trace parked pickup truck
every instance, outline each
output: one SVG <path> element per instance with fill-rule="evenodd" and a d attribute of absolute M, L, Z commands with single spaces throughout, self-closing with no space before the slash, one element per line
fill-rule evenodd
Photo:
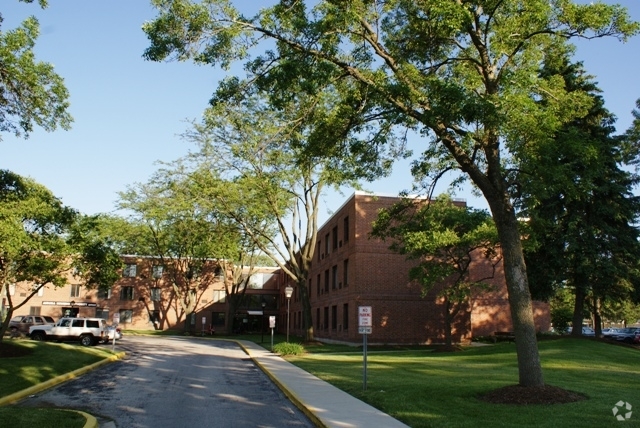
<path fill-rule="evenodd" d="M 106 320 L 99 318 L 75 318 L 63 317 L 55 325 L 40 325 L 29 327 L 29 337 L 34 340 L 78 341 L 84 346 L 89 346 L 94 345 L 105 340 L 107 327 Z"/>

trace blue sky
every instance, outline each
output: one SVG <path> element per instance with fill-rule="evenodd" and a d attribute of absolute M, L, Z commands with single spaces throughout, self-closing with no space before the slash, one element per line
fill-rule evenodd
<path fill-rule="evenodd" d="M 4 31 L 14 28 L 29 15 L 35 15 L 40 20 L 41 32 L 35 51 L 38 59 L 52 63 L 70 91 L 70 112 L 75 120 L 70 131 L 59 130 L 51 133 L 37 130 L 26 140 L 4 133 L 0 145 L 0 167 L 31 177 L 47 187 L 66 204 L 87 214 L 112 211 L 119 191 L 136 182 L 146 182 L 157 167 L 156 160 L 171 161 L 185 154 L 190 146 L 177 136 L 188 128 L 185 120 L 199 118 L 223 73 L 214 68 L 186 63 L 153 63 L 142 60 L 142 53 L 149 43 L 141 30 L 142 22 L 153 19 L 155 12 L 146 0 L 51 0 L 49 8 L 42 10 L 35 4 L 24 4 L 14 0 L 3 0 L 0 10 L 4 19 L 0 29 Z M 632 122 L 631 111 L 640 95 L 640 36 L 624 44 L 614 39 L 594 40 L 578 44 L 577 59 L 584 61 L 586 68 L 596 79 L 603 92 L 607 108 L 618 116 L 617 129 L 622 133 Z M 411 185 L 408 162 L 397 164 L 391 177 L 366 185 L 367 189 L 380 193 L 395 195 Z M 337 209 L 353 191 L 345 190 L 345 196 L 329 193 L 320 217 L 326 219 L 328 211 Z M 616 2 L 627 7 L 634 20 L 640 20 L 640 0 L 621 0 Z M 485 208 L 486 203 L 466 189 L 455 196 L 467 199 L 470 206 Z M 259 1 L 243 0 L 245 4 L 259 5 Z"/>

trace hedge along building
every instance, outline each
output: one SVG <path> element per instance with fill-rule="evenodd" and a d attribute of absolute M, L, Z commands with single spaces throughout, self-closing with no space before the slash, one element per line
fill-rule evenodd
<path fill-rule="evenodd" d="M 308 280 L 314 335 L 318 340 L 354 343 L 363 341 L 358 329 L 358 307 L 369 306 L 372 310 L 372 331 L 368 338 L 369 343 L 441 343 L 445 341 L 446 315 L 445 301 L 438 296 L 440 290 L 437 286 L 422 297 L 421 287 L 409 279 L 410 262 L 402 255 L 392 252 L 384 241 L 369 239 L 372 222 L 376 219 L 378 211 L 400 201 L 397 197 L 374 195 L 355 192 L 318 231 L 318 241 Z M 466 307 L 454 318 L 452 333 L 455 342 L 464 342 L 474 337 L 491 335 L 497 331 L 513 331 L 502 263 L 497 264 L 494 274 L 492 264 L 479 254 L 473 259 L 470 269 L 471 280 L 493 276 L 488 290 L 474 289 Z M 281 289 L 280 307 L 287 308 L 283 289 L 288 285 L 294 288 L 290 303 L 290 328 L 293 335 L 304 336 L 302 305 L 296 284 L 281 275 L 273 279 L 281 282 L 274 288 Z M 543 302 L 534 302 L 534 311 L 537 331 L 547 331 L 550 326 L 549 306 Z M 280 311 L 280 326 L 286 325 L 287 314 Z"/>

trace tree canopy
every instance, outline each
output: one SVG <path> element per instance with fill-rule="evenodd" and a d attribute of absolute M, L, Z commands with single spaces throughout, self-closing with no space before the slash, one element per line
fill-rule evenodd
<path fill-rule="evenodd" d="M 39 24 L 36 18 L 32 16 L 22 22 L 19 28 L 7 31 L 0 30 L 0 132 L 8 132 L 18 136 L 28 137 L 36 125 L 48 131 L 54 131 L 58 126 L 68 130 L 73 119 L 68 112 L 69 102 L 69 94 L 62 78 L 54 71 L 54 67 L 49 63 L 36 60 L 33 49 L 39 34 Z M 38 0 L 39 5 L 44 8 L 48 3 L 44 0 Z M 34 0 L 21 0 L 28 4 Z M 0 26 L 2 23 L 2 17 L 0 13 Z"/>
<path fill-rule="evenodd" d="M 529 148 L 528 156 L 522 162 L 516 178 L 522 215 L 527 218 L 527 257 L 532 292 L 539 298 L 547 299 L 560 288 L 569 287 L 573 290 L 575 299 L 573 326 L 582 326 L 586 297 L 591 296 L 593 313 L 599 319 L 599 307 L 605 299 L 622 300 L 629 299 L 640 284 L 638 273 L 638 258 L 640 251 L 638 220 L 640 216 L 640 198 L 632 194 L 640 178 L 628 168 L 639 159 L 639 147 L 627 144 L 624 138 L 613 135 L 615 119 L 606 109 L 598 88 L 579 63 L 572 64 L 568 57 L 560 56 L 556 61 L 545 64 L 542 73 L 563 76 L 568 91 L 582 91 L 592 97 L 592 104 L 586 116 L 572 120 L 557 131 L 555 140 Z M 574 328 L 572 334 L 581 335 L 581 328 Z M 596 329 L 600 329 L 600 321 L 596 320 Z"/>
<path fill-rule="evenodd" d="M 64 205 L 48 189 L 29 178 L 23 177 L 6 170 L 0 170 L 0 289 L 7 302 L 7 316 L 0 330 L 0 341 L 7 327 L 13 311 L 23 306 L 45 286 L 60 287 L 66 285 L 71 276 L 82 279 L 87 288 L 109 289 L 119 277 L 118 270 L 121 266 L 120 259 L 107 242 L 99 238 L 92 230 L 92 219 L 79 214 L 73 209 Z M 25 288 L 25 297 L 15 298 L 10 289 L 17 286 Z"/>
<path fill-rule="evenodd" d="M 228 100 L 218 99 L 206 110 L 202 122 L 192 123 L 192 129 L 184 134 L 184 138 L 196 144 L 197 150 L 178 162 L 174 173 L 184 174 L 199 187 L 198 197 L 237 225 L 265 255 L 269 256 L 298 287 L 303 305 L 303 327 L 309 340 L 314 337 L 308 286 L 308 273 L 316 246 L 318 211 L 322 194 L 327 186 L 358 185 L 356 178 L 364 174 L 357 155 L 337 156 L 332 153 L 318 154 L 306 150 L 313 140 L 324 138 L 323 133 L 335 114 L 331 107 L 334 94 L 322 92 L 313 96 L 300 96 L 295 99 L 281 102 L 278 109 L 274 109 L 266 101 L 264 92 L 246 90 L 246 96 Z M 375 171 L 366 171 L 372 176 L 384 173 L 384 166 Z"/>
<path fill-rule="evenodd" d="M 446 344 L 452 346 L 452 327 L 456 316 L 466 305 L 473 290 L 486 287 L 486 282 L 494 277 L 496 265 L 501 261 L 498 245 L 498 237 L 492 219 L 488 212 L 458 205 L 447 195 L 441 195 L 436 200 L 428 201 L 423 199 L 407 198 L 389 208 L 380 211 L 372 229 L 371 236 L 391 241 L 390 248 L 398 253 L 406 255 L 408 260 L 415 260 L 417 264 L 409 270 L 410 278 L 417 281 L 423 288 L 423 296 L 434 287 L 440 288 L 439 295 L 444 297 L 446 309 Z M 478 262 L 482 257 L 493 267 L 491 276 L 486 277 L 472 276 L 470 267 L 473 262 Z"/>
<path fill-rule="evenodd" d="M 170 283 L 173 293 L 170 300 L 152 303 L 163 306 L 154 308 L 164 313 L 174 309 L 179 322 L 194 313 L 203 294 L 214 281 L 220 281 L 225 275 L 227 261 L 240 261 L 247 249 L 242 247 L 242 236 L 237 227 L 215 209 L 209 201 L 200 197 L 198 188 L 192 181 L 161 169 L 147 183 L 130 186 L 126 191 L 120 193 L 119 208 L 129 215 L 127 219 L 108 219 L 111 237 L 119 236 L 120 245 L 145 256 L 156 257 Z M 165 316 L 159 322 L 164 323 Z"/>
<path fill-rule="evenodd" d="M 415 130 L 426 138 L 419 170 L 425 175 L 440 176 L 443 170 L 452 169 L 464 173 L 487 199 L 500 238 L 518 356 L 519 383 L 524 386 L 540 386 L 544 384 L 537 346 L 533 316 L 517 216 L 510 193 L 508 170 L 529 146 L 553 139 L 557 129 L 564 123 L 587 113 L 591 99 L 584 93 L 566 91 L 561 76 L 542 76 L 537 72 L 546 58 L 573 38 L 615 37 L 624 40 L 638 32 L 639 24 L 631 22 L 624 7 L 600 3 L 578 4 L 569 0 L 475 0 L 455 3 L 449 0 L 395 0 L 383 2 L 366 0 L 305 2 L 283 0 L 251 17 L 244 16 L 229 0 L 153 0 L 159 15 L 142 27 L 151 42 L 144 55 L 151 60 L 179 59 L 226 67 L 236 61 L 245 61 L 246 79 L 229 79 L 220 85 L 218 95 L 241 94 L 248 85 L 268 90 L 272 104 L 330 87 L 339 97 L 334 107 L 341 140 L 320 139 L 312 147 L 315 153 L 336 152 L 339 147 L 368 154 L 363 158 L 375 166 L 388 146 L 384 131 L 399 128 Z"/>

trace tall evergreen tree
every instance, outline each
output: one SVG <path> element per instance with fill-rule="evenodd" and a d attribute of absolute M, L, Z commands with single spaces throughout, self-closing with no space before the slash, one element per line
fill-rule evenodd
<path fill-rule="evenodd" d="M 640 198 L 633 195 L 632 190 L 639 180 L 639 176 L 623 168 L 631 161 L 638 158 L 638 151 L 634 153 L 625 146 L 621 137 L 613 135 L 615 118 L 605 107 L 599 89 L 591 77 L 586 75 L 581 63 L 570 63 L 568 56 L 561 53 L 554 61 L 548 61 L 542 71 L 543 75 L 562 75 L 568 92 L 579 91 L 588 93 L 593 102 L 587 115 L 567 123 L 555 134 L 555 140 L 531 148 L 518 173 L 519 199 L 524 215 L 529 219 L 528 244 L 525 252 L 531 289 L 534 297 L 549 299 L 559 287 L 569 286 L 575 294 L 573 326 L 581 326 L 586 312 L 587 297 L 591 295 L 593 316 L 599 318 L 599 307 L 604 299 L 626 300 L 637 281 L 638 258 L 640 254 L 639 231 L 635 224 L 640 214 Z M 574 328 L 572 334 L 581 335 L 581 328 Z"/>

